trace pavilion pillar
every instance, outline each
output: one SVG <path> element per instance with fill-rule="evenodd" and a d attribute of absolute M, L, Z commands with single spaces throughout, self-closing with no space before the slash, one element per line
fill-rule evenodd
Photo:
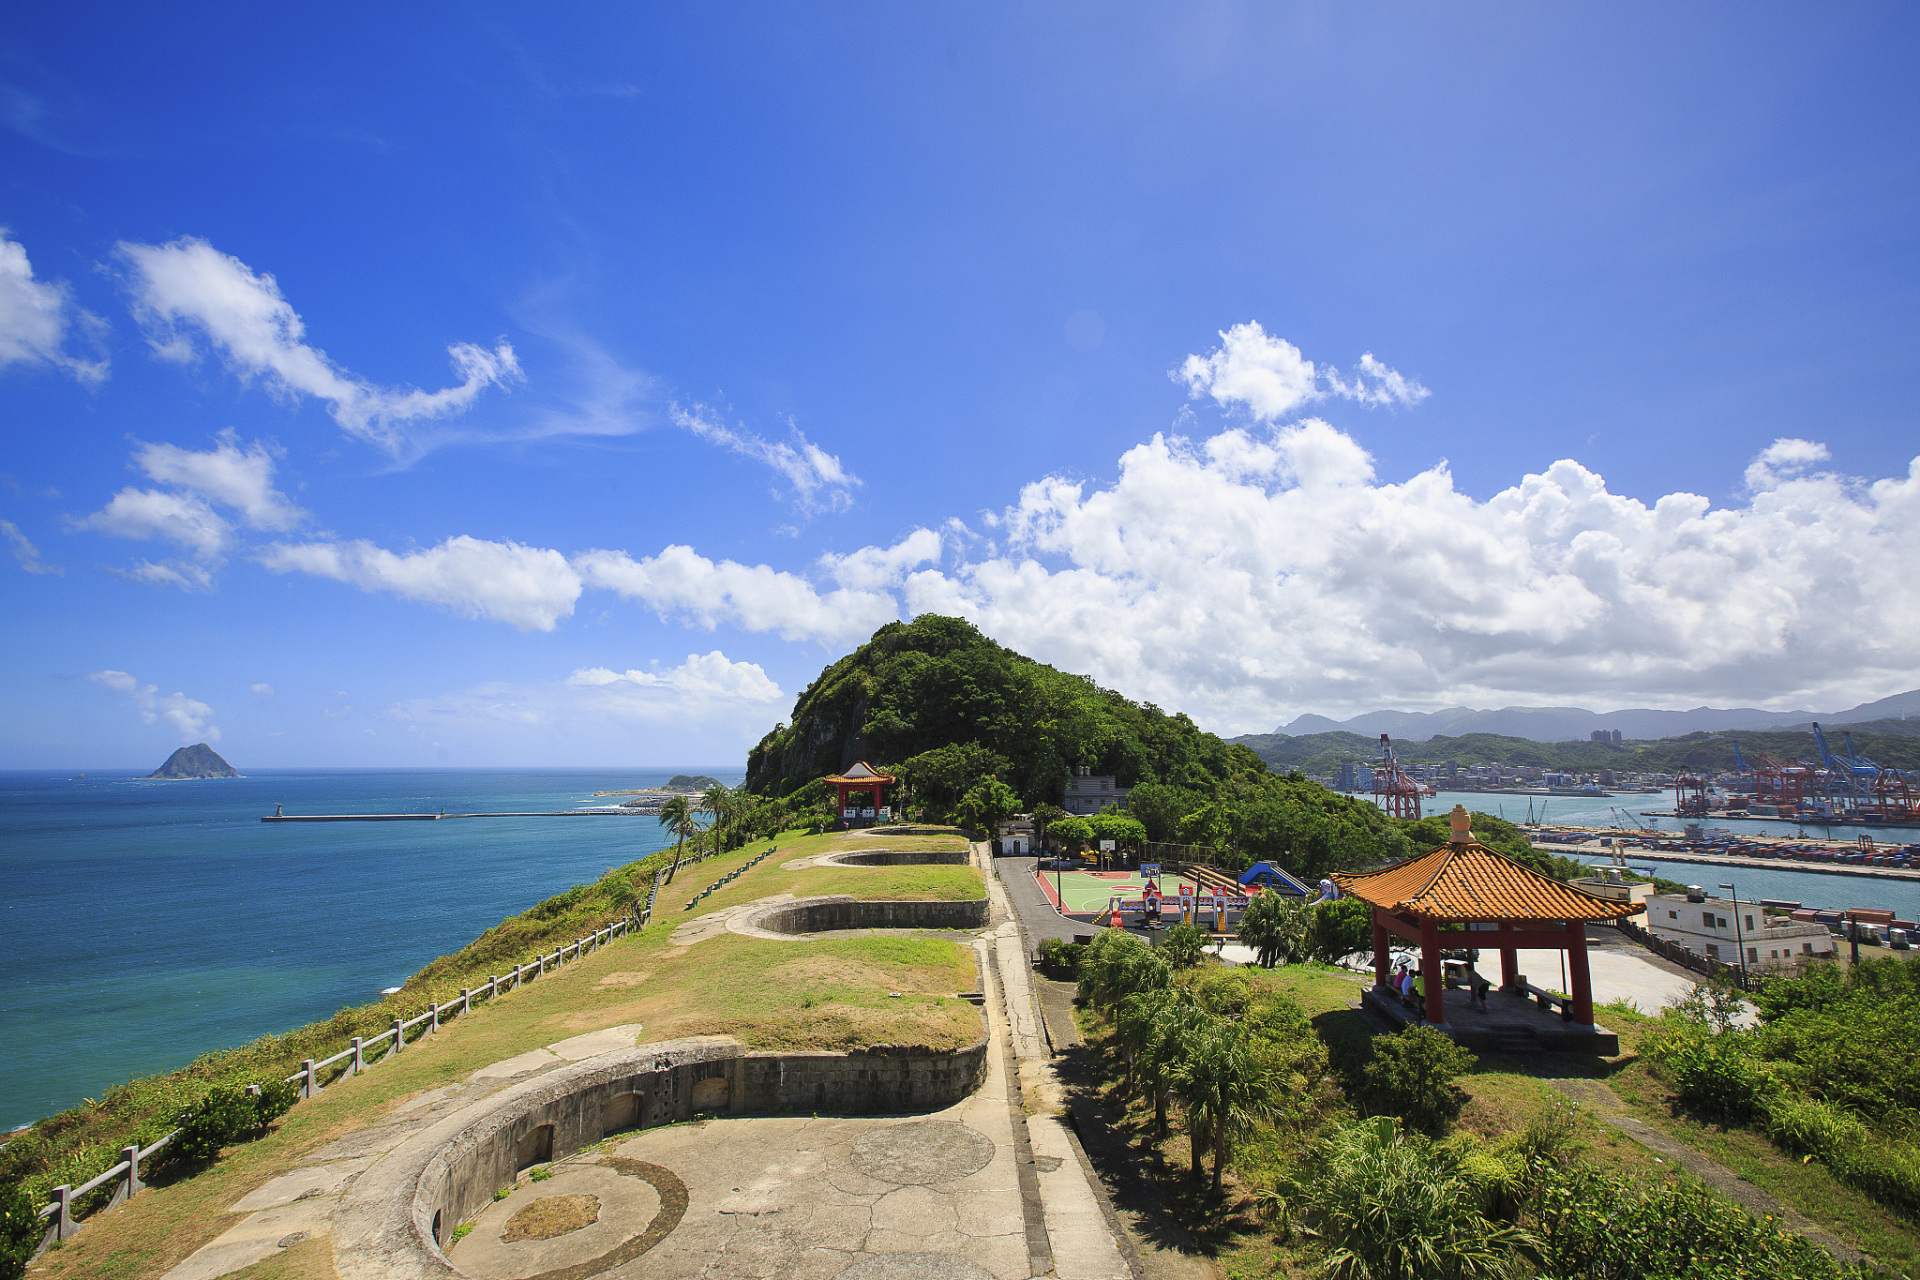
<path fill-rule="evenodd" d="M 1499 949 L 1501 965 L 1501 987 L 1503 991 L 1512 991 L 1516 989 L 1519 977 L 1517 951 L 1515 947 L 1503 945 Z M 1500 921 L 1499 932 L 1509 934 L 1513 932 L 1513 924 L 1508 921 Z"/>
<path fill-rule="evenodd" d="M 1572 1003 L 1571 1020 L 1578 1030 L 1592 1031 L 1594 1027 L 1592 987 L 1584 921 L 1574 920 L 1567 924 L 1568 940 L 1567 944 Z"/>
<path fill-rule="evenodd" d="M 1388 932 L 1381 920 L 1382 908 L 1373 904 L 1371 910 L 1376 988 L 1384 988 L 1388 985 L 1390 974 L 1390 945 Z"/>
<path fill-rule="evenodd" d="M 1445 1031 L 1449 1029 L 1446 1019 L 1437 922 L 1429 918 L 1421 921 L 1422 986 L 1424 991 L 1426 1020 L 1437 1030 Z"/>

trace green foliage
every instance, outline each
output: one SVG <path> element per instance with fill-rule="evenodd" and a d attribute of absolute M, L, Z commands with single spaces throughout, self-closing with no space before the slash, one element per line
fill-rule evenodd
<path fill-rule="evenodd" d="M 1102 1009 L 1110 1009 L 1128 996 L 1143 991 L 1165 988 L 1172 985 L 1172 970 L 1166 959 L 1137 936 L 1122 930 L 1109 929 L 1101 932 L 1086 949 L 1081 958 L 1078 991 L 1082 1000 Z"/>
<path fill-rule="evenodd" d="M 259 1115 L 252 1098 L 240 1089 L 217 1087 L 209 1092 L 200 1102 L 180 1117 L 178 1133 L 165 1149 L 168 1160 L 189 1164 L 207 1163 L 215 1159 L 223 1148 L 252 1135 L 261 1127 Z"/>
<path fill-rule="evenodd" d="M 1313 907 L 1309 912 L 1308 946 L 1310 958 L 1332 965 L 1338 965 L 1355 954 L 1371 951 L 1373 944 L 1371 909 L 1362 899 L 1345 897 Z"/>
<path fill-rule="evenodd" d="M 1296 964 L 1311 956 L 1312 915 L 1299 899 L 1272 892 L 1262 892 L 1252 897 L 1239 923 L 1238 936 L 1241 943 L 1255 950 L 1257 963 L 1263 968 L 1272 968 L 1277 964 Z"/>
<path fill-rule="evenodd" d="M 986 777 L 976 784 L 964 795 L 954 811 L 954 820 L 961 826 L 975 831 L 990 832 L 995 825 L 1011 818 L 1020 811 L 1019 798 L 1010 787 L 992 777 Z"/>
<path fill-rule="evenodd" d="M 1204 956 L 1207 937 L 1194 925 L 1182 922 L 1168 930 L 1158 949 L 1175 971 L 1191 968 L 1199 964 Z"/>
<path fill-rule="evenodd" d="M 996 779 L 1013 767 L 1007 758 L 975 742 L 953 742 L 915 755 L 897 767 L 897 775 L 912 792 L 916 801 L 930 814 L 945 815 L 951 812 L 967 794 L 989 778 Z M 1018 796 L 1007 813 L 1019 812 Z"/>
<path fill-rule="evenodd" d="M 1312 1227 L 1327 1247 L 1322 1270 L 1329 1280 L 1476 1280 L 1520 1274 L 1523 1254 L 1535 1242 L 1515 1225 L 1488 1219 L 1482 1209 L 1488 1194 L 1462 1169 L 1461 1149 L 1434 1146 L 1401 1130 L 1392 1117 L 1380 1116 L 1334 1130 L 1317 1152 L 1313 1177 L 1295 1190 L 1291 1205 Z"/>
<path fill-rule="evenodd" d="M 1436 1136 L 1445 1132 L 1462 1109 L 1466 1095 L 1453 1081 L 1467 1072 L 1475 1062 L 1472 1054 L 1432 1027 L 1420 1026 L 1373 1038 L 1349 1085 L 1348 1095 L 1366 1115 L 1398 1117 L 1416 1131 Z"/>
<path fill-rule="evenodd" d="M 1082 958 L 1089 944 L 1071 943 L 1059 938 L 1049 938 L 1043 942 L 1040 949 L 1042 965 L 1050 971 L 1074 976 L 1078 974 Z"/>
<path fill-rule="evenodd" d="M 1045 830 L 1048 840 L 1075 850 L 1082 848 L 1093 839 L 1093 829 L 1086 819 L 1078 817 L 1065 817 L 1051 823 Z"/>
<path fill-rule="evenodd" d="M 1147 839 L 1146 828 L 1140 821 L 1117 812 L 1110 810 L 1094 814 L 1086 820 L 1095 841 L 1113 841 L 1119 846 L 1137 846 Z"/>
<path fill-rule="evenodd" d="M 297 1087 L 283 1078 L 269 1078 L 258 1083 L 259 1093 L 255 1100 L 255 1107 L 258 1124 L 263 1128 L 273 1123 L 292 1108 L 299 1096 Z"/>
<path fill-rule="evenodd" d="M 0 1186 L 0 1280 L 20 1280 L 25 1274 L 27 1264 L 45 1231 L 45 1225 L 36 1215 L 37 1205 L 23 1186 Z"/>
<path fill-rule="evenodd" d="M 1757 1220 L 1739 1206 L 1716 1198 L 1698 1184 L 1663 1181 L 1649 1185 L 1575 1165 L 1540 1161 L 1530 1167 L 1536 1186 L 1528 1207 L 1543 1275 L 1591 1280 L 1706 1280 L 1710 1277 L 1767 1277 L 1771 1280 L 1835 1280 L 1860 1273 L 1839 1264 L 1823 1250 L 1770 1218 Z"/>
<path fill-rule="evenodd" d="M 1202 807 L 1208 798 L 1200 792 L 1187 787 L 1146 781 L 1132 789 L 1127 802 L 1127 812 L 1142 824 L 1147 839 L 1156 842 L 1173 842 L 1179 840 L 1181 819 Z"/>

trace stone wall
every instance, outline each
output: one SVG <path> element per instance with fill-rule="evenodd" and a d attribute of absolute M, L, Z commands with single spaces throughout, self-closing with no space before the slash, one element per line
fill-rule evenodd
<path fill-rule="evenodd" d="M 842 852 L 829 855 L 818 860 L 820 865 L 865 866 L 919 865 L 969 865 L 972 860 L 970 850 L 902 850 L 874 849 Z"/>
<path fill-rule="evenodd" d="M 741 923 L 748 929 L 788 935 L 857 929 L 934 929 L 973 930 L 985 927 L 989 921 L 987 899 L 959 901 L 899 901 L 857 900 L 850 897 L 834 896 L 800 900 L 770 906 L 747 917 Z"/>

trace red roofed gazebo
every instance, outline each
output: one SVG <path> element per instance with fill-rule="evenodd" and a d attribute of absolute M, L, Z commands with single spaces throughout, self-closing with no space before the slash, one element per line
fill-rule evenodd
<path fill-rule="evenodd" d="M 1446 845 L 1374 871 L 1333 876 L 1344 891 L 1369 903 L 1372 912 L 1376 990 L 1384 996 L 1390 985 L 1390 938 L 1393 934 L 1420 945 L 1426 1020 L 1438 1030 L 1448 1031 L 1440 958 L 1442 949 L 1492 947 L 1501 953 L 1502 991 L 1518 991 L 1518 948 L 1558 949 L 1567 952 L 1571 1002 L 1570 1019 L 1577 1031 L 1594 1031 L 1592 987 L 1587 951 L 1586 922 L 1617 919 L 1639 911 L 1637 904 L 1598 898 L 1525 867 L 1473 840 L 1465 807 L 1457 804 L 1450 815 L 1451 837 Z"/>
<path fill-rule="evenodd" d="M 844 820 L 851 810 L 856 816 L 861 810 L 870 808 L 876 817 L 884 806 L 884 790 L 896 781 L 895 776 L 882 773 L 864 761 L 859 761 L 847 768 L 844 773 L 825 777 L 824 782 L 835 789 L 837 797 L 836 809 Z M 849 804 L 849 798 L 869 794 L 872 804 L 855 806 Z"/>

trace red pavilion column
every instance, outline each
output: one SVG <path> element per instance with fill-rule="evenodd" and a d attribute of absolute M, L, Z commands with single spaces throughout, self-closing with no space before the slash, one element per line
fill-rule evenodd
<path fill-rule="evenodd" d="M 1390 947 L 1388 931 L 1381 921 L 1382 908 L 1377 905 L 1371 906 L 1376 987 L 1383 988 L 1387 986 L 1390 975 Z"/>
<path fill-rule="evenodd" d="M 1511 946 L 1501 946 L 1499 950 L 1501 965 L 1501 986 L 1503 991 L 1510 991 L 1515 988 L 1519 975 L 1518 968 L 1517 949 Z M 1511 922 L 1502 921 L 1499 925 L 1500 932 L 1510 934 L 1514 931 Z"/>
<path fill-rule="evenodd" d="M 1584 921 L 1569 921 L 1568 926 L 1568 942 L 1569 978 L 1572 989 L 1569 993 L 1573 1001 L 1571 1021 L 1580 1029 L 1592 1030 L 1594 1022 L 1591 979 Z"/>
<path fill-rule="evenodd" d="M 1426 1018 L 1436 1029 L 1445 1030 L 1447 1026 L 1437 924 L 1432 919 L 1423 919 L 1421 924 L 1422 981 L 1424 991 Z"/>

